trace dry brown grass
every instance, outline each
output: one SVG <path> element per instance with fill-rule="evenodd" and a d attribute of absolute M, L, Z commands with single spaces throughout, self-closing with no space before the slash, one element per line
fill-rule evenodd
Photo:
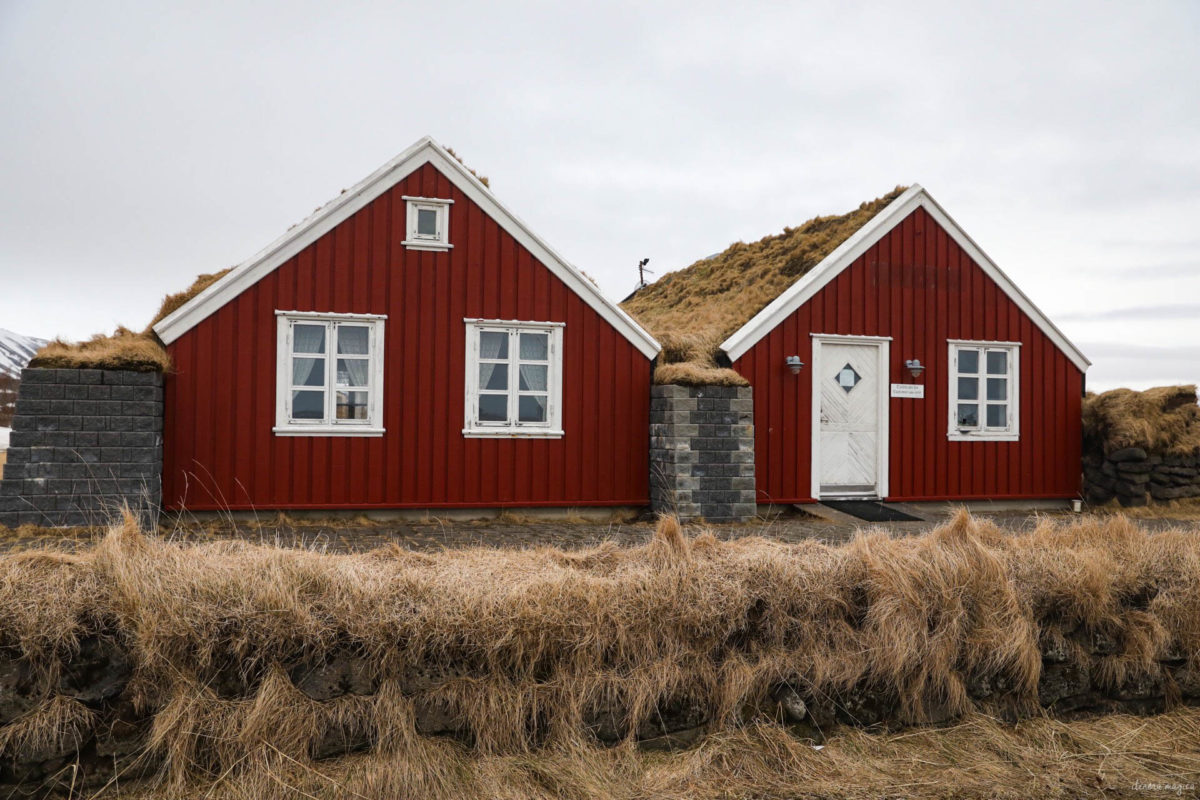
<path fill-rule="evenodd" d="M 653 383 L 658 385 L 711 386 L 711 385 L 741 387 L 749 386 L 749 382 L 735 370 L 691 362 L 686 363 L 666 364 L 661 363 L 656 366 L 653 376 Z"/>
<path fill-rule="evenodd" d="M 119 326 L 112 335 L 98 334 L 85 342 L 72 343 L 56 339 L 43 346 L 35 355 L 29 366 L 35 368 L 68 368 L 113 369 L 145 371 L 167 371 L 170 367 L 170 360 L 164 348 L 152 337 L 144 333 L 137 333 Z"/>
<path fill-rule="evenodd" d="M 702 367 L 716 368 L 715 358 L 719 344 L 800 278 L 904 191 L 907 187 L 901 187 L 844 215 L 819 217 L 750 244 L 735 243 L 722 253 L 666 275 L 625 301 L 621 306 L 664 345 L 661 363 L 695 362 Z M 684 345 L 685 354 L 667 342 Z"/>
<path fill-rule="evenodd" d="M 537 800 L 634 800 L 641 797 L 668 800 L 726 800 L 730 798 L 955 799 L 1005 800 L 1145 797 L 1134 785 L 1180 785 L 1149 796 L 1192 796 L 1185 787 L 1199 782 L 1200 711 L 1189 708 L 1152 718 L 1117 716 L 1068 723 L 1039 718 L 1011 726 L 973 714 L 954 727 L 882 735 L 850 730 L 832 738 L 819 751 L 773 724 L 756 724 L 715 734 L 690 752 L 666 756 L 641 754 L 629 748 L 603 749 L 568 743 L 551 745 L 534 756 L 477 755 L 449 742 L 418 740 L 401 751 L 354 756 L 317 764 L 279 753 L 214 785 L 194 785 L 194 796 L 226 800 L 291 800 L 298 797 L 345 800 L 368 798 L 437 798 Z M 164 796 L 160 790 L 135 787 L 103 796 L 136 799 Z"/>
<path fill-rule="evenodd" d="M 227 268 L 218 272 L 199 275 L 188 288 L 180 292 L 167 295 L 164 299 L 159 310 L 149 324 L 144 332 L 145 335 L 152 335 L 153 326 L 177 310 L 207 288 L 230 272 L 232 268 Z"/>
<path fill-rule="evenodd" d="M 4 477 L 3 476 L 3 469 L 6 462 L 7 455 L 7 451 L 0 451 L 0 478 Z"/>
<path fill-rule="evenodd" d="M 1200 497 L 1184 499 L 1161 501 L 1142 507 L 1122 507 L 1116 499 L 1102 506 L 1089 506 L 1089 513 L 1105 515 L 1120 515 L 1135 519 L 1149 519 L 1187 521 L 1200 520 Z"/>
<path fill-rule="evenodd" d="M 490 188 L 490 182 L 488 177 L 480 174 L 470 167 L 466 165 L 462 157 L 457 154 L 453 148 L 446 147 L 446 152 L 468 171 L 472 175 L 482 183 L 486 187 Z"/>
<path fill-rule="evenodd" d="M 145 537 L 128 521 L 83 554 L 23 553 L 0 557 L 0 647 L 22 651 L 50 686 L 60 663 L 99 625 L 118 632 L 136 663 L 132 702 L 155 717 L 149 748 L 165 759 L 163 778 L 175 793 L 227 797 L 555 797 L 896 796 L 1090 796 L 1106 786 L 1193 776 L 1200 765 L 1200 720 L 1193 709 L 1151 719 L 1117 718 L 1073 725 L 1037 719 L 1012 727 L 978 716 L 965 688 L 973 680 L 990 679 L 1010 685 L 1017 707 L 1033 710 L 1041 665 L 1038 636 L 1073 630 L 1108 635 L 1121 648 L 1095 660 L 1095 677 L 1111 688 L 1140 675 L 1161 675 L 1158 660 L 1170 651 L 1200 667 L 1200 539 L 1192 531 L 1145 532 L 1124 518 L 1044 521 L 1031 533 L 1012 534 L 963 514 L 925 536 L 894 539 L 876 530 L 837 548 L 813 542 L 788 545 L 752 538 L 721 542 L 708 533 L 689 539 L 668 519 L 645 546 L 622 549 L 610 544 L 584 551 L 475 549 L 428 555 L 392 548 L 361 555 L 331 555 L 229 542 L 181 547 Z M 957 728 L 881 736 L 844 732 L 818 753 L 774 725 L 741 716 L 783 681 L 816 698 L 842 697 L 867 684 L 895 693 L 897 722 L 914 723 L 963 715 Z M 633 730 L 666 700 L 682 696 L 709 710 L 713 733 L 693 751 L 668 758 L 637 755 L 630 740 L 613 751 L 589 745 L 582 720 L 612 698 Z M 380 692 L 317 703 L 296 692 L 280 666 L 349 649 L 373 667 Z M 0 742 L 47 742 L 82 731 L 87 722 L 74 707 L 49 700 Z M 413 728 L 414 702 L 441 703 L 468 724 L 474 747 L 420 737 Z M 372 755 L 325 765 L 309 757 L 330 729 L 374 742 Z M 245 695 L 218 696 L 213 681 L 232 664 L 250 685 Z"/>
<path fill-rule="evenodd" d="M 1160 455 L 1191 455 L 1200 453 L 1200 408 L 1197 404 L 1197 389 L 1195 385 L 1154 387 L 1141 392 L 1120 388 L 1099 394 L 1088 393 L 1083 402 L 1083 418 L 1085 447 L 1088 451 L 1109 453 L 1125 447 L 1138 447 Z"/>

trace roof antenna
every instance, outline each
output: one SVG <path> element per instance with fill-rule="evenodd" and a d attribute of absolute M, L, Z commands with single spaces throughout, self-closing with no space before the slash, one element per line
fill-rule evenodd
<path fill-rule="evenodd" d="M 638 289 L 644 288 L 648 285 L 645 276 L 648 273 L 653 274 L 653 271 L 646 268 L 646 266 L 650 259 L 647 257 L 638 262 L 639 280 Z"/>

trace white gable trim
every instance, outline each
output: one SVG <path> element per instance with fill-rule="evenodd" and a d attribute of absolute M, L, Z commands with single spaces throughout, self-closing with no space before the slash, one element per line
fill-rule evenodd
<path fill-rule="evenodd" d="M 721 344 L 721 348 L 734 362 L 811 298 L 918 207 L 924 208 L 967 254 L 1081 371 L 1086 371 L 1091 362 L 1082 353 L 1007 276 L 921 186 L 914 185 L 897 198 L 813 268 Z"/>
<path fill-rule="evenodd" d="M 655 340 L 618 306 L 606 298 L 596 286 L 529 229 L 527 225 L 501 204 L 480 181 L 430 137 L 425 137 L 363 180 L 328 203 L 250 259 L 241 264 L 155 325 L 154 330 L 163 341 L 169 344 L 426 163 L 431 163 L 458 188 L 611 325 L 619 331 L 647 358 L 653 359 L 661 348 Z"/>

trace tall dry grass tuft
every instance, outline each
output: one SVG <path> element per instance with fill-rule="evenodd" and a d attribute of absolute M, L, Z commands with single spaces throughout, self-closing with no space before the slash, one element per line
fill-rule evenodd
<path fill-rule="evenodd" d="M 1124 448 L 1137 447 L 1161 455 L 1194 455 L 1200 452 L 1200 408 L 1197 404 L 1197 388 L 1194 384 L 1151 388 L 1140 392 L 1127 389 L 1117 389 L 1098 394 L 1088 394 L 1084 399 L 1082 412 L 1086 451 L 1105 454 Z"/>
<path fill-rule="evenodd" d="M 75 555 L 24 553 L 0 556 L 0 654 L 19 655 L 35 705 L 0 729 L 0 741 L 17 748 L 91 737 L 88 714 L 110 712 L 65 696 L 67 666 L 99 636 L 127 651 L 133 674 L 121 695 L 146 722 L 145 763 L 161 765 L 160 779 L 176 793 L 200 784 L 220 796 L 382 796 L 689 796 L 720 796 L 743 779 L 794 792 L 798 775 L 823 787 L 852 775 L 866 787 L 883 785 L 883 772 L 854 767 L 855 753 L 936 759 L 950 773 L 979 781 L 1016 774 L 1000 761 L 976 773 L 952 767 L 955 747 L 974 758 L 993 751 L 1028 758 L 1037 749 L 1003 727 L 975 716 L 977 708 L 1018 717 L 1037 708 L 1043 650 L 1052 645 L 1090 659 L 1098 682 L 1115 690 L 1137 681 L 1172 682 L 1161 662 L 1200 667 L 1200 542 L 1191 531 L 1147 533 L 1122 518 L 1043 522 L 1026 534 L 1004 533 L 963 513 L 927 536 L 894 539 L 879 531 L 862 533 L 846 546 L 684 536 L 674 518 L 663 518 L 651 542 L 627 550 L 608 544 L 584 551 L 477 549 L 418 555 L 394 547 L 368 554 L 336 555 L 226 542 L 183 546 L 144 536 L 129 517 L 92 548 Z M 964 720 L 961 741 L 923 732 L 915 750 L 904 737 L 873 739 L 847 733 L 820 755 L 776 725 L 781 690 L 804 700 L 811 725 L 828 732 L 836 721 L 886 725 Z M 684 719 L 708 736 L 686 756 L 659 764 L 636 754 L 633 743 L 664 737 L 666 719 Z M 362 775 L 349 775 L 320 757 L 359 747 L 371 750 Z M 1176 716 L 1171 723 L 1200 748 L 1194 717 Z M 1060 745 L 1087 764 L 1089 743 Z M 1145 774 L 1138 757 L 1128 756 L 1129 775 Z M 1068 755 L 1047 767 L 1070 773 Z"/>

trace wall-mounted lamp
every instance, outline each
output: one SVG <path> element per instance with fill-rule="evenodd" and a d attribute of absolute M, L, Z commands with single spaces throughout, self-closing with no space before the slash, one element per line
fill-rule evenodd
<path fill-rule="evenodd" d="M 804 363 L 798 355 L 786 356 L 786 363 L 792 374 L 798 374 L 804 366 Z"/>
<path fill-rule="evenodd" d="M 925 366 L 921 364 L 920 359 L 911 359 L 905 361 L 905 367 L 908 368 L 911 374 L 914 379 L 919 378 L 925 369 Z"/>

